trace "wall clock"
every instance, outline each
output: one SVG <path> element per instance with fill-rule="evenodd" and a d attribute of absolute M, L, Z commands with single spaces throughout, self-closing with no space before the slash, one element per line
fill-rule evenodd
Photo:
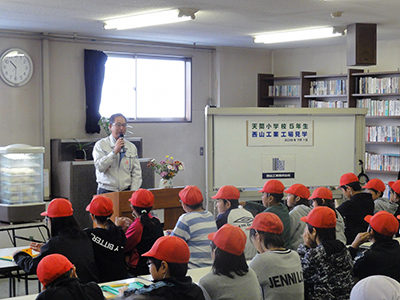
<path fill-rule="evenodd" d="M 16 87 L 22 86 L 29 82 L 32 76 L 33 72 L 33 64 L 29 54 L 22 50 L 17 48 L 12 48 L 7 50 L 1 55 L 0 60 L 1 68 L 0 72 L 0 76 L 4 82 L 11 86 Z"/>

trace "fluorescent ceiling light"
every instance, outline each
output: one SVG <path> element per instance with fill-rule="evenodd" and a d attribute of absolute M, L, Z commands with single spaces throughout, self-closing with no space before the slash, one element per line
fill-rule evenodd
<path fill-rule="evenodd" d="M 272 32 L 260 35 L 254 36 L 254 43 L 262 43 L 267 44 L 287 42 L 292 41 L 296 41 L 316 39 L 326 38 L 340 36 L 344 35 L 344 32 L 339 31 L 332 27 L 326 27 L 322 28 L 313 28 L 297 30 L 289 31 Z"/>
<path fill-rule="evenodd" d="M 152 26 L 166 24 L 188 21 L 195 18 L 194 14 L 198 11 L 194 9 L 174 9 L 170 10 L 149 13 L 136 15 L 108 20 L 104 21 L 104 29 L 115 29 L 120 30 L 136 28 Z"/>

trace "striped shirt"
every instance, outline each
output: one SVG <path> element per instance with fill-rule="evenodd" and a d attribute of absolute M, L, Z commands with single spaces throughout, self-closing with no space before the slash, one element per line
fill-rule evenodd
<path fill-rule="evenodd" d="M 194 212 L 186 213 L 180 216 L 174 229 L 170 235 L 179 237 L 186 241 L 190 250 L 190 258 L 188 266 L 190 268 L 194 268 L 210 266 L 212 265 L 210 242 L 207 237 L 209 233 L 215 232 L 217 231 L 216 224 L 214 217 L 210 212 L 206 211 Z"/>

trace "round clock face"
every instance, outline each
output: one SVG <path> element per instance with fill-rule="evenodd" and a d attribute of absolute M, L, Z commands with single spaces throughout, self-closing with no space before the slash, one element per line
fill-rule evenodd
<path fill-rule="evenodd" d="M 0 60 L 1 66 L 0 75 L 3 80 L 8 84 L 12 86 L 21 86 L 25 84 L 29 81 L 32 76 L 33 72 L 33 64 L 31 58 L 24 50 L 13 48 L 6 51 L 1 55 Z"/>

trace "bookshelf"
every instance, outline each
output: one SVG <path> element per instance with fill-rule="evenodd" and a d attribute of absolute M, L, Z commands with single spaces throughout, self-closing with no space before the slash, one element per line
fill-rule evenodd
<path fill-rule="evenodd" d="M 358 70 L 353 69 L 348 69 L 347 74 L 319 75 L 316 74 L 304 75 L 304 89 L 308 88 L 307 92 L 303 93 L 303 98 L 301 99 L 302 107 L 327 108 L 340 108 L 355 107 L 356 105 L 355 101 L 349 97 L 354 87 L 350 79 L 351 74 Z"/>
<path fill-rule="evenodd" d="M 366 172 L 371 178 L 377 177 L 386 182 L 393 180 L 397 180 L 400 168 L 400 75 L 399 71 L 391 72 L 374 72 L 372 73 L 356 72 L 351 75 L 354 86 L 354 90 L 350 97 L 355 102 L 357 107 L 368 109 L 365 134 L 366 143 L 365 166 Z"/>
<path fill-rule="evenodd" d="M 317 106 L 324 107 L 335 106 L 340 102 L 345 107 L 368 107 L 368 114 L 366 118 L 366 135 L 372 127 L 375 135 L 379 135 L 380 139 L 370 140 L 366 139 L 365 147 L 366 151 L 364 161 L 366 172 L 372 178 L 378 177 L 385 182 L 398 179 L 400 167 L 400 140 L 397 136 L 400 125 L 400 71 L 377 72 L 365 73 L 359 69 L 348 69 L 346 74 L 323 75 L 308 71 L 301 71 L 298 77 L 276 77 L 272 74 L 258 74 L 258 107 L 272 107 L 276 106 L 307 107 Z M 298 96 L 284 95 L 279 92 L 286 85 L 294 85 L 299 84 Z M 390 134 L 381 133 L 383 129 L 390 130 Z M 274 92 L 270 93 L 272 88 Z"/>
<path fill-rule="evenodd" d="M 302 84 L 302 80 L 305 75 L 316 74 L 312 72 L 301 72 L 299 76 L 294 76 L 276 77 L 272 74 L 258 74 L 258 101 L 257 103 L 258 107 L 301 107 L 301 99 L 305 90 Z"/>
<path fill-rule="evenodd" d="M 359 72 L 359 70 L 349 69 L 346 74 L 320 75 L 315 72 L 307 71 L 302 71 L 299 76 L 276 77 L 272 74 L 258 74 L 258 96 L 257 107 L 317 107 L 326 108 L 330 107 L 334 108 L 341 107 L 356 107 L 356 99 L 349 96 L 354 92 L 354 82 L 350 80 L 350 76 L 355 72 Z"/>

